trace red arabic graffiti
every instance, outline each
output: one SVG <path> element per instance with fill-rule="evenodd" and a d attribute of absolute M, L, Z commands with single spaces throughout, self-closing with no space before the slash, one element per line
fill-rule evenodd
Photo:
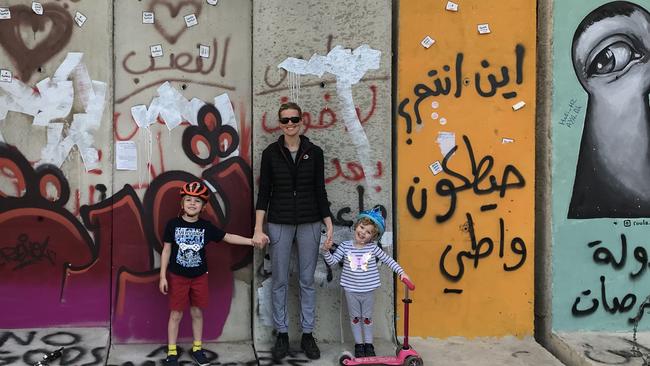
<path fill-rule="evenodd" d="M 303 110 L 303 133 L 306 133 L 310 129 L 326 129 L 332 127 L 338 120 L 337 116 L 334 110 L 329 107 L 329 102 L 331 98 L 329 93 L 325 93 L 323 97 L 325 105 L 318 114 L 318 120 L 312 122 L 312 113 Z M 365 116 L 362 116 L 360 107 L 356 107 L 356 113 L 361 123 L 364 124 L 373 116 L 376 109 L 377 99 L 377 85 L 370 85 L 369 89 L 371 93 L 371 104 L 369 109 Z M 262 128 L 267 133 L 273 133 L 281 129 L 276 121 L 272 126 L 267 121 L 267 112 L 264 112 L 262 116 Z M 285 96 L 280 98 L 280 103 L 285 103 L 289 99 Z M 277 120 L 274 116 L 273 121 Z"/>

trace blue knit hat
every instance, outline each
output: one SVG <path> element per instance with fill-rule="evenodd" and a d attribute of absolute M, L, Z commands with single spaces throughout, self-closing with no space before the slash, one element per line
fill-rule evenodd
<path fill-rule="evenodd" d="M 357 222 L 362 218 L 367 218 L 374 223 L 378 230 L 378 235 L 377 240 L 381 239 L 382 236 L 385 230 L 385 221 L 380 209 L 377 205 L 373 209 L 360 212 L 356 218 Z"/>

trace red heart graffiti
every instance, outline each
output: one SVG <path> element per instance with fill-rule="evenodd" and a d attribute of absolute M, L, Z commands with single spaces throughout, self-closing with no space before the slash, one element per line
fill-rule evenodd
<path fill-rule="evenodd" d="M 43 15 L 36 15 L 29 6 L 21 5 L 10 7 L 11 19 L 0 20 L 0 45 L 5 49 L 12 59 L 17 70 L 16 77 L 25 82 L 29 81 L 34 71 L 48 61 L 68 44 L 72 34 L 73 20 L 70 14 L 62 7 L 52 3 L 43 4 Z M 34 34 L 38 32 L 45 32 L 48 24 L 52 24 L 41 42 L 32 48 L 28 47 L 21 36 L 21 26 L 27 26 L 33 30 Z"/>
<path fill-rule="evenodd" d="M 201 0 L 188 0 L 177 2 L 178 1 L 158 0 L 153 0 L 150 4 L 150 10 L 156 14 L 155 28 L 170 44 L 175 44 L 180 36 L 188 29 L 183 19 L 181 29 L 174 33 L 168 32 L 163 25 L 163 23 L 168 24 L 172 22 L 161 21 L 159 17 L 162 12 L 157 11 L 157 8 L 165 7 L 167 8 L 172 19 L 176 19 L 181 10 L 187 7 L 191 8 L 181 14 L 184 15 L 195 14 L 197 18 L 198 18 L 202 8 Z"/>

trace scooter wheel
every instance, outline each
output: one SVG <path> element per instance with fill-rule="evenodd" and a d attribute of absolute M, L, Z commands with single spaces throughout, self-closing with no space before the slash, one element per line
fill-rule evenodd
<path fill-rule="evenodd" d="M 344 363 L 344 361 L 353 359 L 352 358 L 352 356 L 349 352 L 345 352 L 340 356 L 339 360 L 339 364 L 342 366 L 343 366 L 347 365 Z"/>
<path fill-rule="evenodd" d="M 410 356 L 408 357 L 407 357 L 403 364 L 403 366 L 422 366 L 423 364 L 423 362 L 421 358 L 414 356 Z"/>

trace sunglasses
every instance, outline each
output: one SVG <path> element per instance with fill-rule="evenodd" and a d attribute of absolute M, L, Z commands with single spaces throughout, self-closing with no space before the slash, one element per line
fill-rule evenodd
<path fill-rule="evenodd" d="M 295 116 L 293 117 L 283 117 L 279 119 L 279 122 L 282 124 L 287 124 L 290 122 L 295 123 L 299 123 L 301 119 L 301 117 Z"/>

